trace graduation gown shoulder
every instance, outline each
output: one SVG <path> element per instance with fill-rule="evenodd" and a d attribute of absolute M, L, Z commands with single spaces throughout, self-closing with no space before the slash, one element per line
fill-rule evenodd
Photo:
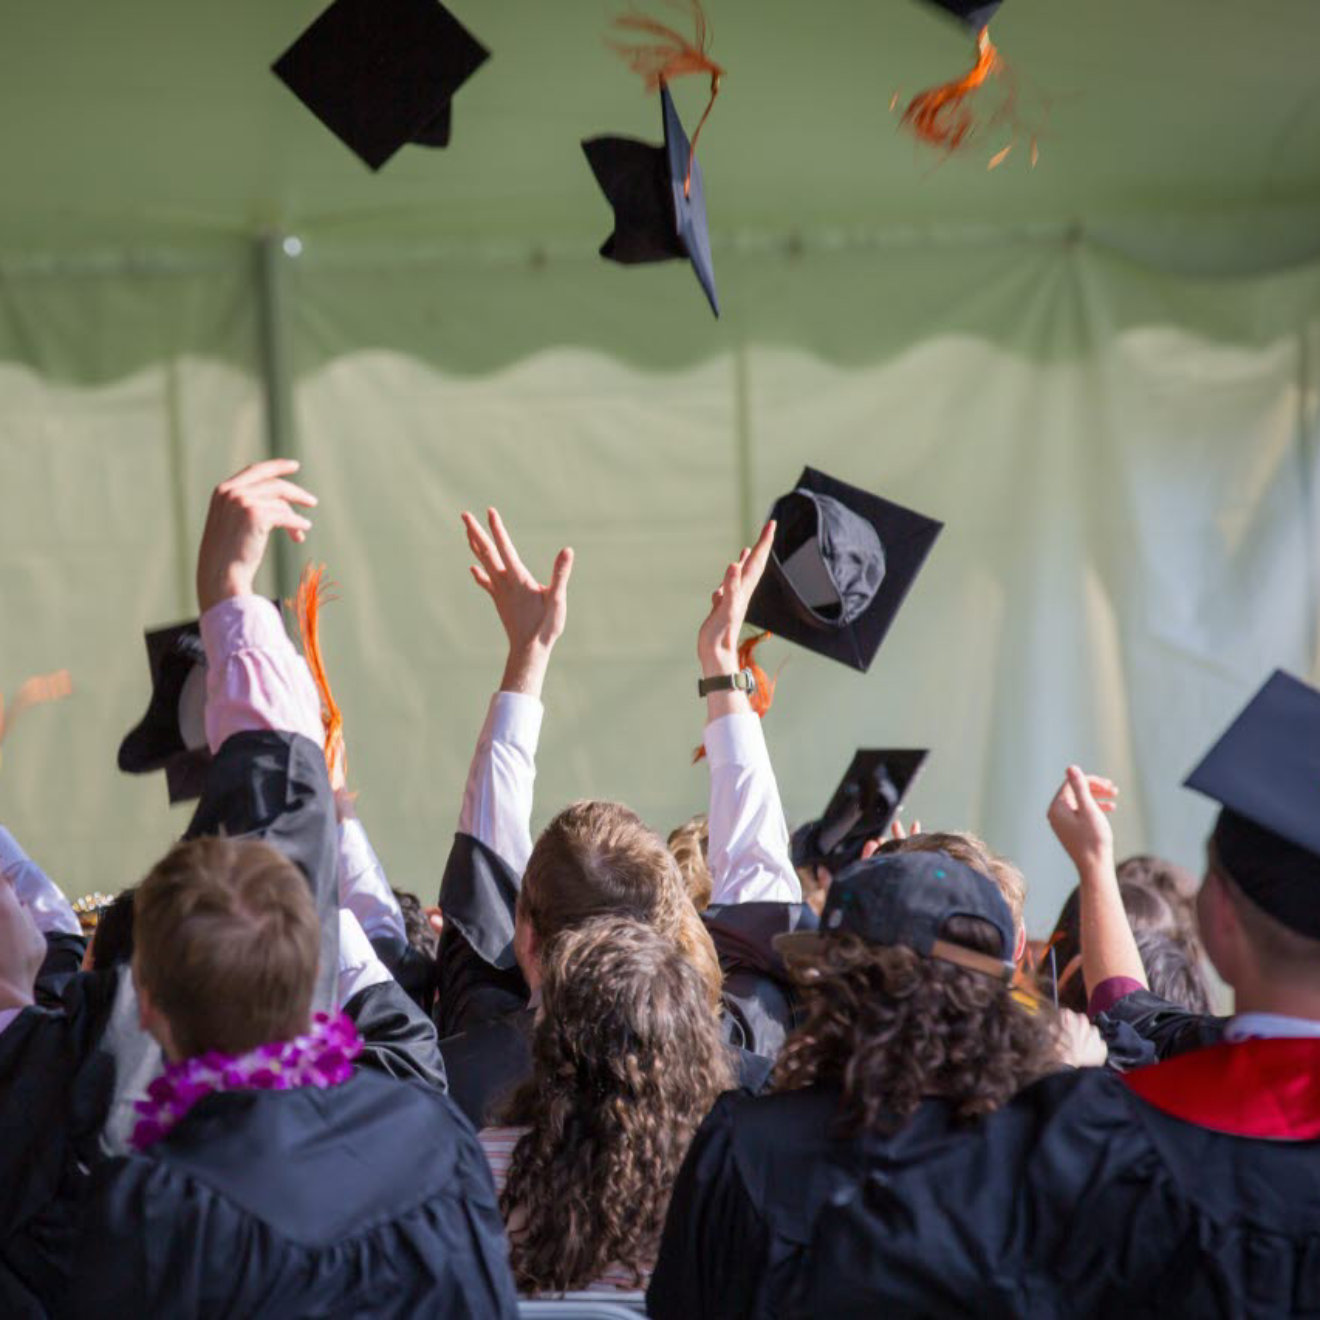
<path fill-rule="evenodd" d="M 825 1088 L 761 1098 L 724 1097 L 698 1133 L 677 1183 L 648 1299 L 653 1317 L 962 1314 L 998 1316 L 1261 1316 L 1313 1312 L 1320 1304 L 1320 1141 L 1247 1139 L 1159 1109 L 1122 1079 L 1100 1069 L 1059 1073 L 1029 1087 L 1001 1110 L 972 1125 L 959 1125 L 939 1101 L 929 1101 L 898 1129 L 845 1139 L 832 1133 L 837 1097 Z"/>
<path fill-rule="evenodd" d="M 165 1139 L 145 1153 L 110 1162 L 96 1176 L 68 1299 L 68 1313 L 79 1316 L 161 1315 L 270 1317 L 439 1315 L 513 1317 L 517 1307 L 499 1211 L 485 1158 L 473 1131 L 445 1098 L 426 1086 L 359 1071 L 346 1085 L 325 1091 L 247 1092 L 208 1096 Z"/>

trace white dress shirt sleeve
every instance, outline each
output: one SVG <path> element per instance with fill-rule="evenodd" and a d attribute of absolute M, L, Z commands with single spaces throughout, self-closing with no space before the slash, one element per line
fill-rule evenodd
<path fill-rule="evenodd" d="M 361 822 L 350 814 L 342 819 L 338 828 L 338 868 L 339 906 L 353 914 L 363 934 L 370 940 L 392 938 L 406 944 L 406 927 L 403 913 Z"/>
<path fill-rule="evenodd" d="M 346 1005 L 359 993 L 370 986 L 385 983 L 392 979 L 391 974 L 375 952 L 356 917 L 351 911 L 341 908 L 339 912 L 339 956 L 338 993 L 340 1006 Z"/>
<path fill-rule="evenodd" d="M 457 830 L 475 837 L 496 854 L 521 877 L 532 851 L 531 824 L 536 767 L 535 758 L 544 711 L 541 701 L 528 695 L 500 691 L 494 695 L 477 744 L 464 793 Z"/>
<path fill-rule="evenodd" d="M 710 776 L 708 864 L 712 879 L 711 905 L 761 901 L 799 903 L 803 900 L 800 883 L 792 865 L 789 834 L 759 717 L 749 711 L 726 715 L 707 724 L 704 737 Z"/>
<path fill-rule="evenodd" d="M 19 902 L 27 908 L 39 930 L 44 934 L 82 934 L 81 924 L 62 892 L 29 857 L 7 829 L 0 827 L 0 874 L 12 882 Z"/>

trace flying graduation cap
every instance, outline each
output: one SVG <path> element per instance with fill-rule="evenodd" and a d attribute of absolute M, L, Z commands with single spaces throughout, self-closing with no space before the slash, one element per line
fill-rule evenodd
<path fill-rule="evenodd" d="M 929 757 L 927 750 L 875 750 L 859 749 L 821 817 L 798 828 L 792 836 L 792 859 L 795 867 L 823 865 L 835 872 L 859 858 L 866 841 L 884 835 Z"/>
<path fill-rule="evenodd" d="M 1189 775 L 1184 786 L 1222 804 L 1211 841 L 1212 856 L 1251 901 L 1296 933 L 1320 940 L 1320 691 L 1281 671 L 1276 671 Z"/>
<path fill-rule="evenodd" d="M 863 672 L 867 671 L 944 524 L 807 467 L 794 490 L 776 500 L 769 516 L 777 523 L 770 561 L 749 606 L 747 622 Z"/>
<path fill-rule="evenodd" d="M 147 632 L 145 638 L 152 689 L 146 714 L 122 741 L 118 755 L 119 770 L 140 775 L 164 769 L 170 805 L 200 797 L 212 759 L 205 732 L 206 662 L 199 622 L 195 620 Z"/>
<path fill-rule="evenodd" d="M 378 170 L 405 144 L 446 147 L 451 137 L 451 98 L 490 54 L 438 0 L 335 0 L 273 65 L 273 71 L 337 137 L 373 170 Z"/>
<path fill-rule="evenodd" d="M 917 93 L 906 106 L 901 121 L 921 141 L 951 153 L 966 145 L 978 126 L 978 119 L 968 100 L 1002 73 L 1005 66 L 1000 54 L 989 36 L 988 25 L 1000 7 L 1000 0 L 926 0 L 931 5 L 960 22 L 976 40 L 976 58 L 971 68 L 957 78 Z M 1006 104 L 986 118 L 990 123 L 1004 120 L 1015 122 L 1016 95 L 1010 83 Z M 991 158 L 990 168 L 995 168 L 1008 154 L 1011 145 Z M 1034 136 L 1031 152 L 1033 166 L 1038 155 Z"/>
<path fill-rule="evenodd" d="M 623 137 L 598 137 L 582 142 L 583 150 L 600 186 L 614 210 L 615 228 L 600 249 L 601 256 L 624 265 L 688 259 L 717 318 L 719 313 L 704 196 L 704 179 L 666 85 L 660 89 L 665 142 L 663 148 Z"/>

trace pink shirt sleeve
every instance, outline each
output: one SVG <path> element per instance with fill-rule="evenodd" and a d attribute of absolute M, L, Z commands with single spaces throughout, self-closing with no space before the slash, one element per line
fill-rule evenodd
<path fill-rule="evenodd" d="M 1129 995 L 1146 987 L 1133 978 L 1124 976 L 1115 976 L 1100 982 L 1092 992 L 1088 1005 L 1088 1016 L 1093 1020 L 1101 1014 L 1109 1012 L 1117 1002 Z"/>
<path fill-rule="evenodd" d="M 277 607 L 265 597 L 250 595 L 222 600 L 201 616 L 200 628 L 207 659 L 206 735 L 212 752 L 216 753 L 228 738 L 239 732 L 268 729 L 300 734 L 321 745 L 324 735 L 319 695 L 306 664 L 288 637 Z"/>

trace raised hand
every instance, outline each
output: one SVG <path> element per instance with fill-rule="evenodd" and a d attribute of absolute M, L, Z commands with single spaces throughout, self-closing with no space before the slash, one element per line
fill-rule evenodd
<path fill-rule="evenodd" d="M 489 534 L 469 512 L 461 515 L 472 552 L 479 562 L 470 569 L 476 584 L 491 597 L 509 642 L 509 657 L 502 689 L 538 695 L 551 650 L 563 631 L 567 620 L 568 586 L 574 560 L 572 548 L 561 549 L 554 562 L 549 583 L 543 585 L 522 562 L 497 509 L 488 509 Z"/>
<path fill-rule="evenodd" d="M 1098 868 L 1112 869 L 1114 856 L 1114 839 L 1108 816 L 1115 809 L 1118 789 L 1111 781 L 1097 776 L 1088 776 L 1076 765 L 1068 767 L 1065 780 L 1049 806 L 1047 817 L 1052 829 L 1084 880 Z"/>
<path fill-rule="evenodd" d="M 1108 1058 L 1107 1044 L 1099 1031 L 1084 1014 L 1061 1008 L 1057 1013 L 1056 1034 L 1056 1055 L 1060 1063 L 1075 1068 L 1104 1066 Z"/>
<path fill-rule="evenodd" d="M 197 590 L 199 606 L 203 614 L 221 600 L 251 594 L 272 531 L 283 528 L 295 543 L 304 541 L 313 524 L 297 510 L 317 505 L 316 497 L 287 479 L 301 467 L 296 460 L 274 459 L 251 465 L 215 488 L 211 499 L 197 564 Z"/>
<path fill-rule="evenodd" d="M 737 561 L 729 565 L 720 584 L 712 595 L 712 608 L 698 631 L 697 650 L 704 676 L 710 677 L 735 672 L 739 637 L 750 602 L 767 564 L 773 543 L 775 522 L 767 523 L 755 545 L 751 549 L 744 548 Z"/>

